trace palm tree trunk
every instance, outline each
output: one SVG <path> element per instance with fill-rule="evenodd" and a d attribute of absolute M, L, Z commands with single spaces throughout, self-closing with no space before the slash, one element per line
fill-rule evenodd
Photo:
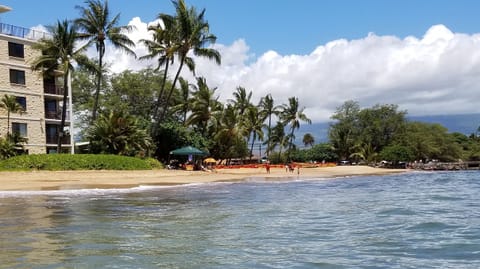
<path fill-rule="evenodd" d="M 165 103 L 160 117 L 159 118 L 159 122 L 163 121 L 164 118 L 166 114 L 167 108 L 168 110 L 169 101 L 174 90 L 175 86 L 176 83 L 179 77 L 181 71 L 183 67 L 185 59 L 185 56 L 182 56 L 180 63 L 180 65 L 178 69 L 173 82 L 171 88 L 165 101 Z"/>
<path fill-rule="evenodd" d="M 10 133 L 10 110 L 7 110 L 7 137 Z"/>
<path fill-rule="evenodd" d="M 256 139 L 256 134 L 257 133 L 253 132 L 253 137 L 250 150 L 250 162 L 252 159 L 253 151 L 254 143 Z"/>
<path fill-rule="evenodd" d="M 99 99 L 100 89 L 101 91 L 102 71 L 102 66 L 103 54 L 103 50 L 102 45 L 100 45 L 99 52 L 99 68 L 97 76 L 97 87 L 95 93 L 94 102 L 92 112 L 92 116 L 91 123 L 92 125 L 95 121 L 97 117 L 97 112 Z"/>
<path fill-rule="evenodd" d="M 266 155 L 267 159 L 269 158 L 270 147 L 271 143 L 271 138 L 270 140 L 271 134 L 271 114 L 269 114 L 268 128 L 268 132 L 267 136 L 268 135 Z"/>
<path fill-rule="evenodd" d="M 293 143 L 293 138 L 294 130 L 295 130 L 292 126 L 291 131 L 291 132 L 289 140 L 290 140 L 289 142 L 287 156 L 287 161 L 290 161 L 290 156 Z"/>
<path fill-rule="evenodd" d="M 163 73 L 163 81 L 161 89 L 160 87 L 160 91 L 158 94 L 157 102 L 155 105 L 155 109 L 153 112 L 153 117 L 154 121 L 156 119 L 158 114 L 158 110 L 160 107 L 163 94 L 163 93 L 165 90 L 165 84 L 167 84 L 167 76 L 169 64 L 169 63 L 168 59 L 165 63 L 165 69 Z M 160 121 L 157 121 L 153 126 L 152 131 L 152 135 L 154 134 L 157 129 L 158 125 Z"/>
<path fill-rule="evenodd" d="M 62 142 L 64 135 L 64 129 L 66 118 L 67 101 L 68 93 L 68 80 L 69 72 L 68 67 L 64 75 L 64 85 L 63 104 L 62 111 L 60 128 L 58 136 L 57 145 L 57 153 L 61 153 Z"/>

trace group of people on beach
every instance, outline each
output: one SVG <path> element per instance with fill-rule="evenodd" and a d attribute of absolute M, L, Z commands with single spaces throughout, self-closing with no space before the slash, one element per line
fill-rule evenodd
<path fill-rule="evenodd" d="M 285 171 L 288 172 L 293 173 L 295 170 L 295 165 L 294 167 L 293 163 L 290 162 L 285 164 Z M 268 160 L 265 164 L 265 168 L 267 173 L 270 174 L 270 170 L 271 166 L 269 161 Z M 300 166 L 298 165 L 296 166 L 297 170 L 297 174 L 300 174 Z"/>

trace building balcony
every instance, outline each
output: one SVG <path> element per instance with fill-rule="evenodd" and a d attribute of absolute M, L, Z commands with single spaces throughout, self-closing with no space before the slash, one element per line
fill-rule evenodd
<path fill-rule="evenodd" d="M 59 111 L 46 111 L 45 114 L 45 119 L 48 120 L 61 120 L 62 113 L 61 110 Z M 67 111 L 65 120 L 68 121 L 70 121 L 69 112 Z"/>
<path fill-rule="evenodd" d="M 47 94 L 58 95 L 62 95 L 62 97 L 64 93 L 64 89 L 63 86 L 52 84 L 54 83 L 44 83 L 44 93 Z"/>
<path fill-rule="evenodd" d="M 46 137 L 46 143 L 49 144 L 57 144 L 58 142 L 58 135 L 51 135 Z M 69 145 L 70 143 L 70 135 L 65 135 L 62 139 L 62 145 Z"/>
<path fill-rule="evenodd" d="M 0 34 L 8 35 L 31 40 L 38 40 L 42 38 L 51 38 L 51 34 L 44 32 L 30 29 L 3 23 L 0 23 Z"/>

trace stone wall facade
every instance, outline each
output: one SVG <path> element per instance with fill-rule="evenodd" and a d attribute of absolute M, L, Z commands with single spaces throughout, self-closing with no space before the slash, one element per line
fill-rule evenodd
<path fill-rule="evenodd" d="M 0 136 L 4 137 L 9 128 L 11 133 L 12 123 L 27 124 L 27 135 L 28 141 L 25 147 L 29 154 L 37 154 L 46 153 L 47 144 L 46 143 L 45 116 L 45 109 L 43 77 L 40 72 L 32 71 L 31 67 L 33 60 L 39 56 L 39 52 L 30 47 L 35 43 L 33 41 L 22 38 L 0 34 L 0 98 L 6 94 L 26 98 L 26 111 L 23 113 L 12 113 L 10 116 L 10 128 L 7 123 L 8 119 L 6 110 L 0 109 Z M 24 58 L 9 56 L 9 42 L 23 44 L 24 48 Z M 11 69 L 22 71 L 25 73 L 25 85 L 21 84 L 11 83 L 10 74 Z"/>

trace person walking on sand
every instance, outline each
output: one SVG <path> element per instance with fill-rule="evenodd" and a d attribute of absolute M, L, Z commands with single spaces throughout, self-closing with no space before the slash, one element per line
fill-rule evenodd
<path fill-rule="evenodd" d="M 269 175 L 270 173 L 270 164 L 268 160 L 265 165 L 266 171 Z"/>

